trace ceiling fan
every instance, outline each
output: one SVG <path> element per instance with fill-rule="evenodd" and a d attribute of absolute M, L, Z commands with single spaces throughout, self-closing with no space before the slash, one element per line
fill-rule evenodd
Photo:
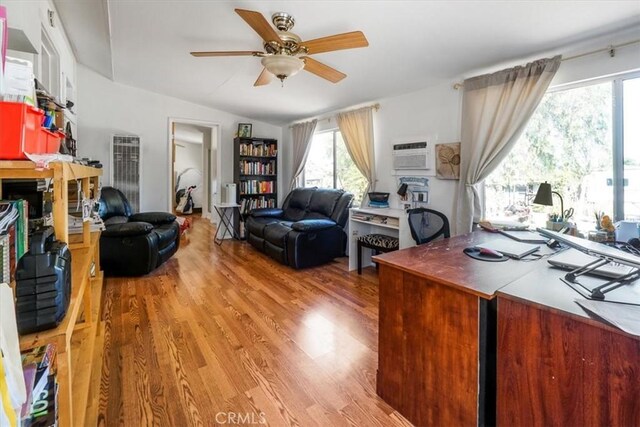
<path fill-rule="evenodd" d="M 335 84 L 345 78 L 345 74 L 314 59 L 307 55 L 368 46 L 368 42 L 362 31 L 356 31 L 305 41 L 290 31 L 296 23 L 291 15 L 283 12 L 275 13 L 272 17 L 272 21 L 277 30 L 272 27 L 260 12 L 241 9 L 234 10 L 262 39 L 265 52 L 255 51 L 214 51 L 190 52 L 196 57 L 235 56 L 254 56 L 262 58 L 261 62 L 264 68 L 253 86 L 261 86 L 270 83 L 272 74 L 282 81 L 304 69 Z"/>

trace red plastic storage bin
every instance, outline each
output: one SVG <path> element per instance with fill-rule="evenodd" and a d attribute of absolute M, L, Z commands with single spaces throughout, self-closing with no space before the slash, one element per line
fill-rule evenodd
<path fill-rule="evenodd" d="M 40 110 L 24 103 L 6 102 L 0 102 L 0 159 L 16 160 L 21 159 L 27 159 L 24 153 L 42 153 L 44 148 L 41 144 L 40 132 L 42 119 L 44 113 Z"/>
<path fill-rule="evenodd" d="M 45 128 L 41 128 L 41 139 L 42 139 L 40 144 L 41 148 L 41 154 L 58 153 L 60 148 L 61 139 L 65 137 L 64 133 L 59 131 L 53 132 Z"/>

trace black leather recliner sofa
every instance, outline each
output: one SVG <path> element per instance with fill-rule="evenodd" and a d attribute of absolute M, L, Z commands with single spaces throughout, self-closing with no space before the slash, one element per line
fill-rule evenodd
<path fill-rule="evenodd" d="M 99 214 L 106 226 L 100 237 L 100 264 L 106 275 L 113 276 L 137 276 L 146 274 L 152 271 L 171 257 L 179 248 L 180 237 L 179 226 L 174 215 L 162 212 L 132 213 L 130 204 L 122 192 L 112 187 L 104 187 L 101 191 L 101 197 L 99 203 Z"/>
<path fill-rule="evenodd" d="M 337 257 L 344 256 L 347 238 L 344 228 L 348 219 L 348 210 L 352 203 L 353 195 L 340 190 L 309 188 L 299 188 L 292 191 L 285 199 L 282 209 L 266 208 L 253 210 L 247 218 L 245 226 L 247 240 L 253 246 L 281 263 L 297 269 L 319 265 L 328 262 Z"/>

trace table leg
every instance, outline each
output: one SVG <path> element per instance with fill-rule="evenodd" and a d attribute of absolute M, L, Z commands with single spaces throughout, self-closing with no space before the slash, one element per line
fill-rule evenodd
<path fill-rule="evenodd" d="M 232 221 L 233 217 L 233 213 L 235 208 L 227 209 L 229 208 L 220 208 L 213 206 L 219 216 L 221 224 L 224 228 L 222 236 L 219 239 L 220 223 L 214 237 L 214 242 L 219 245 L 221 245 L 228 232 L 231 236 L 231 237 L 239 240 L 239 237 L 233 227 Z"/>

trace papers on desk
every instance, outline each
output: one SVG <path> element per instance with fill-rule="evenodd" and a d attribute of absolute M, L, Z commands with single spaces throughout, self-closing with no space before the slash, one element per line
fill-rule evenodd
<path fill-rule="evenodd" d="M 630 305 L 600 301 L 586 300 L 576 300 L 575 302 L 589 312 L 608 322 L 612 325 L 628 333 L 636 336 L 640 336 L 640 306 Z"/>

